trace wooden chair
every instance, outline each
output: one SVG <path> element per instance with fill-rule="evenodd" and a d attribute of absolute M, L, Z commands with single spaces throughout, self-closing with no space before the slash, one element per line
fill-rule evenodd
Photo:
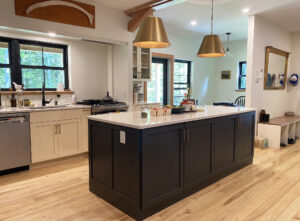
<path fill-rule="evenodd" d="M 245 105 L 245 96 L 241 96 L 239 97 L 235 100 L 235 104 L 238 106 L 240 106 L 244 107 Z"/>

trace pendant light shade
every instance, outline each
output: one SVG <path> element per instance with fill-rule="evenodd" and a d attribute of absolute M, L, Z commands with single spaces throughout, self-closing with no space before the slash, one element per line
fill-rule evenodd
<path fill-rule="evenodd" d="M 222 57 L 226 55 L 224 48 L 219 36 L 213 34 L 213 22 L 214 4 L 214 0 L 212 0 L 211 22 L 211 33 L 210 35 L 206 35 L 203 40 L 197 55 L 199 57 L 211 57 L 209 58 L 218 57 Z"/>
<path fill-rule="evenodd" d="M 161 19 L 157 17 L 146 17 L 140 27 L 135 40 L 134 41 L 134 46 L 136 46 L 142 48 L 162 48 L 169 47 L 171 44 L 169 42 L 167 34 L 165 30 L 164 25 L 162 19 Z"/>
<path fill-rule="evenodd" d="M 221 41 L 218 35 L 206 35 L 204 38 L 200 48 L 197 55 L 199 57 L 222 57 L 226 55 L 226 54 Z"/>

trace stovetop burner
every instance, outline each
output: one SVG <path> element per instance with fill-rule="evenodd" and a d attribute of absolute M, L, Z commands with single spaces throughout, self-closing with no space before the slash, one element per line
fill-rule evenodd
<path fill-rule="evenodd" d="M 129 106 L 124 102 L 110 101 L 106 101 L 98 99 L 89 99 L 78 102 L 76 103 L 78 104 L 92 106 L 92 114 L 96 114 L 112 112 L 121 111 L 127 111 Z"/>

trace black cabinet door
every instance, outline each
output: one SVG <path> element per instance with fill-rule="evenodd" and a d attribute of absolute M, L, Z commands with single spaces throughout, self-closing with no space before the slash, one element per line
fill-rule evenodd
<path fill-rule="evenodd" d="M 182 138 L 183 124 L 181 125 L 175 125 L 145 130 L 143 133 L 142 167 L 142 208 L 144 209 L 163 201 L 181 192 L 183 187 L 182 170 Z"/>
<path fill-rule="evenodd" d="M 112 128 L 103 124 L 95 122 L 90 122 L 90 151 L 89 149 L 90 155 L 90 177 L 95 180 L 110 188 L 112 187 Z"/>
<path fill-rule="evenodd" d="M 235 131 L 236 119 L 236 115 L 231 116 L 218 118 L 215 120 L 214 133 L 214 137 L 213 160 L 213 172 L 215 173 L 227 170 L 231 168 L 234 164 L 235 160 Z"/>
<path fill-rule="evenodd" d="M 186 135 L 188 139 L 185 143 L 184 148 L 185 157 L 184 164 L 185 177 L 184 178 L 185 187 L 189 187 L 200 183 L 207 178 L 208 178 L 211 172 L 211 163 L 212 141 L 212 137 L 213 121 L 209 120 L 203 120 L 198 122 L 186 123 Z"/>
<path fill-rule="evenodd" d="M 254 139 L 254 134 L 255 116 L 255 112 L 249 112 L 251 113 L 246 113 L 238 115 L 237 122 L 237 128 L 236 133 L 237 131 L 236 142 L 236 160 L 237 162 L 249 159 L 253 157 Z"/>
<path fill-rule="evenodd" d="M 139 133 L 131 130 L 123 129 L 113 129 L 113 190 L 125 196 L 133 202 L 138 203 L 139 199 L 139 165 Z M 121 141 L 120 137 L 121 132 L 126 138 Z"/>

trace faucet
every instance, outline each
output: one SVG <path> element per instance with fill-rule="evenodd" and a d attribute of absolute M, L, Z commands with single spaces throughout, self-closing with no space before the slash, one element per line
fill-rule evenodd
<path fill-rule="evenodd" d="M 46 106 L 46 104 L 49 104 L 52 100 L 51 98 L 50 101 L 47 101 L 45 98 L 45 82 L 43 82 L 42 91 L 42 106 Z"/>

